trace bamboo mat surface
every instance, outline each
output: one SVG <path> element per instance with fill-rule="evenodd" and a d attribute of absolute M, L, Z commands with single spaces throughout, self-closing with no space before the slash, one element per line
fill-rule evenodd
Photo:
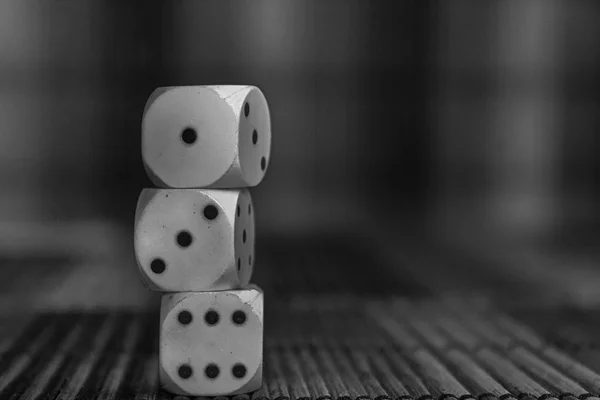
<path fill-rule="evenodd" d="M 264 387 L 247 397 L 274 399 L 465 399 L 574 400 L 595 399 L 600 393 L 599 310 L 589 302 L 583 304 L 560 287 L 553 294 L 550 282 L 538 277 L 539 285 L 509 268 L 474 267 L 479 261 L 454 250 L 409 242 L 375 245 L 346 235 L 272 237 L 262 241 L 255 278 L 265 291 L 265 324 Z M 0 398 L 16 399 L 168 399 L 172 396 L 160 390 L 156 377 L 158 318 L 157 297 L 140 286 L 132 259 L 101 259 L 91 263 L 66 256 L 8 257 L 0 261 L 9 277 L 0 283 L 2 310 L 0 314 Z"/>

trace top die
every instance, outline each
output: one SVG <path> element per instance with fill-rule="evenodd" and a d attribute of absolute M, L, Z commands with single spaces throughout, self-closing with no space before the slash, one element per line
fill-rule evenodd
<path fill-rule="evenodd" d="M 256 186 L 261 182 L 268 167 L 271 143 L 271 129 L 268 105 L 262 92 L 255 86 L 190 86 L 157 88 L 151 95 L 145 107 L 142 124 L 142 156 L 147 173 L 155 186 L 170 188 L 239 188 Z"/>

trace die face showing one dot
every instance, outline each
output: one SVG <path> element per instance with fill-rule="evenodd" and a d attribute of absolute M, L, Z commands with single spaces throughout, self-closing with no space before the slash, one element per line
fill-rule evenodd
<path fill-rule="evenodd" d="M 195 129 L 193 128 L 187 127 L 189 128 L 186 128 L 182 131 L 181 138 L 184 143 L 188 145 L 192 145 L 196 142 L 197 138 L 197 133 Z"/>
<path fill-rule="evenodd" d="M 180 291 L 194 291 L 220 289 L 232 289 L 240 286 L 240 278 L 237 266 L 238 252 L 244 250 L 244 257 L 251 253 L 248 247 L 238 249 L 234 243 L 239 223 L 251 225 L 247 218 L 242 221 L 236 215 L 236 205 L 241 192 L 246 196 L 246 191 L 222 191 L 195 189 L 145 189 L 140 196 L 137 209 L 134 239 L 135 253 L 139 268 L 144 280 L 151 289 L 171 292 Z"/>
<path fill-rule="evenodd" d="M 236 227 L 234 235 L 234 244 L 236 256 L 236 264 L 239 281 L 242 286 L 248 285 L 251 279 L 253 272 L 253 265 L 249 260 L 254 257 L 255 247 L 255 231 L 254 216 L 252 212 L 246 212 L 252 209 L 252 200 L 249 191 L 245 190 L 240 194 L 236 208 Z"/>
<path fill-rule="evenodd" d="M 178 188 L 195 187 L 209 187 L 223 177 L 233 163 L 236 156 L 238 120 L 230 107 L 215 91 L 199 86 L 158 88 L 148 101 L 142 123 L 142 158 L 150 177 L 157 186 Z"/>
<path fill-rule="evenodd" d="M 211 292 L 194 292 L 170 294 L 162 296 L 159 358 L 161 382 L 164 388 L 176 394 L 203 396 L 231 395 L 255 390 L 260 387 L 262 374 L 263 306 L 263 298 L 262 291 L 254 286 L 248 289 Z M 183 311 L 190 311 L 192 323 L 181 325 L 180 316 Z"/>
<path fill-rule="evenodd" d="M 262 165 L 262 159 L 268 160 L 271 148 L 271 130 L 269 110 L 265 97 L 259 89 L 255 88 L 249 92 L 244 101 L 244 109 L 248 106 L 249 111 L 248 115 L 244 112 L 239 122 L 239 162 L 245 179 L 249 186 L 255 186 L 261 182 L 266 172 L 266 165 Z"/>

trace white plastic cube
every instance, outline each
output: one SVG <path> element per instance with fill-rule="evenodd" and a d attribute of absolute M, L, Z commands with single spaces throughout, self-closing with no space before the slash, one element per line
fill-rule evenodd
<path fill-rule="evenodd" d="M 142 157 L 148 175 L 156 186 L 174 188 L 239 188 L 256 186 L 263 179 L 269 163 L 271 140 L 271 128 L 269 110 L 264 94 L 255 86 L 182 86 L 157 88 L 148 99 L 144 112 L 142 126 Z"/>
<path fill-rule="evenodd" d="M 168 292 L 216 290 L 233 289 L 246 286 L 250 281 L 255 261 L 254 248 L 255 239 L 254 210 L 250 194 L 247 189 L 236 190 L 182 189 L 160 189 L 150 188 L 142 191 L 139 197 L 136 212 L 134 238 L 134 250 L 139 270 L 143 280 L 150 289 Z"/>
<path fill-rule="evenodd" d="M 260 389 L 262 382 L 263 338 L 263 294 L 260 288 L 254 286 L 241 290 L 206 292 L 192 292 L 167 294 L 162 297 L 161 311 L 159 363 L 159 374 L 161 385 L 164 389 L 172 393 L 190 396 L 210 396 L 231 395 L 251 392 Z"/>

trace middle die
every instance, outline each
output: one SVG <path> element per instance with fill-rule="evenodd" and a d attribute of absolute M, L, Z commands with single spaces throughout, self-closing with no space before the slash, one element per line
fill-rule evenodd
<path fill-rule="evenodd" d="M 137 203 L 135 222 L 134 245 L 136 259 L 143 280 L 150 289 L 167 292 L 222 290 L 234 289 L 248 285 L 253 271 L 255 234 L 253 207 L 250 194 L 247 189 L 233 190 L 187 189 L 159 189 L 149 188 L 142 190 Z"/>

